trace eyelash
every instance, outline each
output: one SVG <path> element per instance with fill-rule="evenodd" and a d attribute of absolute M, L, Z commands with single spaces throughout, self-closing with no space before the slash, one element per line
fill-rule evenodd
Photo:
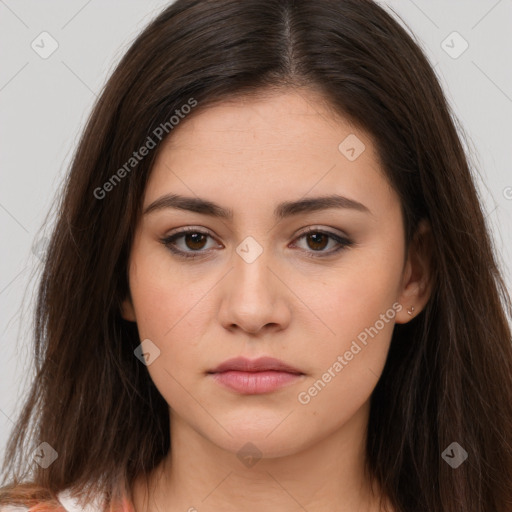
<path fill-rule="evenodd" d="M 336 241 L 339 245 L 339 247 L 328 252 L 314 251 L 305 251 L 307 257 L 316 258 L 322 258 L 331 256 L 354 245 L 353 241 L 345 237 L 324 230 L 312 228 L 301 234 L 296 240 L 299 240 L 313 233 L 316 234 L 323 234 Z M 177 249 L 173 246 L 175 240 L 190 233 L 212 236 L 208 233 L 195 228 L 184 228 L 183 230 L 161 239 L 161 243 L 174 254 L 183 259 L 193 259 L 204 256 L 207 251 L 192 251 L 190 252 Z"/>

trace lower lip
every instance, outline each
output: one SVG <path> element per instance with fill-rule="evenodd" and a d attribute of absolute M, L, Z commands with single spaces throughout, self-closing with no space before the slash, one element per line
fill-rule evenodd
<path fill-rule="evenodd" d="M 298 381 L 303 376 L 300 374 L 296 374 L 280 371 L 263 371 L 255 372 L 233 371 L 227 371 L 225 372 L 212 374 L 214 379 L 221 384 L 229 388 L 242 394 L 258 394 L 271 392 L 276 390 L 291 383 Z"/>

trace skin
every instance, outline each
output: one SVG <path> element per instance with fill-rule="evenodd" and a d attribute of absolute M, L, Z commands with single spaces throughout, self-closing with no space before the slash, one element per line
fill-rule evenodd
<path fill-rule="evenodd" d="M 395 323 L 407 323 L 423 309 L 431 292 L 426 254 L 413 242 L 405 258 L 404 228 L 399 198 L 386 179 L 370 136 L 330 111 L 319 94 L 309 89 L 285 90 L 271 94 L 234 99 L 193 113 L 176 127 L 154 164 L 143 201 L 144 208 L 168 193 L 205 198 L 233 211 L 232 221 L 193 212 L 162 207 L 143 216 L 137 226 L 129 264 L 130 297 L 123 304 L 123 318 L 137 323 L 141 340 L 150 339 L 161 353 L 146 369 L 170 408 L 171 454 L 149 475 L 150 493 L 139 476 L 132 490 L 136 511 L 240 511 L 378 511 L 379 487 L 372 489 L 363 472 L 365 432 L 368 421 L 370 396 L 384 367 Z M 264 355 L 275 357 L 304 372 L 300 379 L 274 392 L 256 395 L 242 395 L 219 385 L 206 372 L 225 360 L 241 355 L 252 359 Z M 299 403 L 298 394 L 310 389 L 359 336 L 395 304 L 403 307 L 355 356 L 307 404 Z M 272 215 L 277 203 L 336 193 L 363 203 L 371 213 L 348 209 L 324 209 L 276 221 Z M 187 225 L 209 233 L 209 238 L 175 239 L 175 246 L 187 252 L 202 251 L 203 256 L 193 260 L 179 259 L 160 240 Z M 300 236 L 308 226 L 348 237 L 355 244 L 323 258 L 314 255 L 327 254 L 339 246 L 335 240 Z M 352 162 L 337 147 L 351 133 L 365 144 L 365 150 Z M 249 264 L 235 250 L 250 235 L 264 251 Z M 262 454 L 252 468 L 243 464 L 236 455 L 250 441 Z M 428 225 L 420 224 L 420 240 L 429 233 Z M 413 317 L 406 310 L 414 305 Z"/>

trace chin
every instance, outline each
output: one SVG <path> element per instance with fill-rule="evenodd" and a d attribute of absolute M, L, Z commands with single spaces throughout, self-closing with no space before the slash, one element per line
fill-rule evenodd
<path fill-rule="evenodd" d="M 270 458 L 284 457 L 296 453 L 312 442 L 304 438 L 305 434 L 304 428 L 296 425 L 287 424 L 286 413 L 278 417 L 271 415 L 257 418 L 253 415 L 252 419 L 246 416 L 229 422 L 221 422 L 232 436 L 225 433 L 218 438 L 210 440 L 220 447 L 242 458 L 246 455 L 251 456 Z"/>

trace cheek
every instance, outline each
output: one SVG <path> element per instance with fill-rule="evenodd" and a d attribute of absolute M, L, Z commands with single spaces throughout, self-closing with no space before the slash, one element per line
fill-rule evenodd
<path fill-rule="evenodd" d="M 311 375 L 297 391 L 296 400 L 304 414 L 321 429 L 336 428 L 350 419 L 370 397 L 384 368 L 393 331 L 395 310 L 391 308 L 377 308 L 363 301 L 359 304 L 364 310 L 358 311 L 352 300 L 350 307 L 341 308 L 338 316 L 331 323 L 337 335 L 319 339 L 312 350 L 305 355 L 313 362 L 315 368 Z M 381 319 L 381 310 L 385 320 Z"/>
<path fill-rule="evenodd" d="M 148 368 L 151 378 L 167 402 L 174 407 L 187 403 L 187 395 L 183 390 L 193 388 L 208 368 L 208 362 L 212 359 L 207 351 L 214 350 L 204 343 L 213 315 L 211 301 L 212 289 L 219 278 L 206 270 L 194 272 L 180 272 L 180 266 L 185 264 L 178 263 L 155 243 L 145 241 L 134 248 L 130 271 L 130 289 L 136 315 L 140 340 L 149 339 L 158 347 L 159 355 Z"/>
<path fill-rule="evenodd" d="M 187 332 L 189 338 L 194 339 L 193 331 L 207 304 L 206 295 L 211 286 L 207 274 L 198 272 L 194 273 L 180 271 L 180 264 L 174 260 L 160 247 L 154 243 L 143 242 L 133 250 L 134 256 L 130 268 L 130 288 L 137 319 L 140 336 L 160 341 L 162 345 L 183 337 L 183 332 Z"/>
<path fill-rule="evenodd" d="M 195 379 L 203 369 L 201 363 L 205 356 L 198 342 L 200 338 L 200 318 L 206 318 L 205 307 L 204 297 L 208 288 L 203 284 L 186 279 L 159 248 L 140 247 L 134 253 L 130 270 L 130 290 L 136 314 L 140 341 L 148 339 L 158 347 L 159 355 L 146 367 L 151 379 L 167 403 L 174 409 L 185 409 L 190 406 L 190 397 L 184 390 L 193 388 Z"/>
<path fill-rule="evenodd" d="M 394 248 L 388 242 L 360 251 L 344 261 L 344 267 L 336 270 L 331 279 L 324 281 L 323 293 L 317 296 L 316 305 L 311 308 L 317 310 L 328 330 L 322 327 L 322 336 L 317 336 L 317 342 L 307 357 L 315 360 L 315 375 L 301 388 L 302 396 L 298 396 L 298 402 L 318 411 L 328 409 L 337 411 L 337 418 L 347 417 L 354 412 L 367 400 L 374 388 L 385 364 L 393 332 L 397 310 L 402 308 L 397 301 L 402 265 L 400 239 Z"/>

